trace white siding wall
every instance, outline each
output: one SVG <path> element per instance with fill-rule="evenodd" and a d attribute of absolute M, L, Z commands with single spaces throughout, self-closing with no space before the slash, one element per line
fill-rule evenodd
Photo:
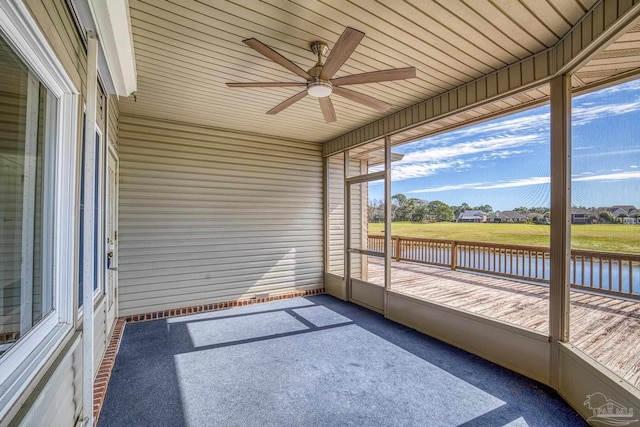
<path fill-rule="evenodd" d="M 73 426 L 80 415 L 82 382 L 82 350 L 81 339 L 78 335 L 70 344 L 60 362 L 55 368 L 52 374 L 44 384 L 43 388 L 37 395 L 33 401 L 25 407 L 26 412 L 19 422 L 20 426 L 28 427 L 49 426 Z"/>
<path fill-rule="evenodd" d="M 119 316 L 249 297 L 264 293 L 276 294 L 296 289 L 322 288 L 323 252 L 323 179 L 321 147 L 315 144 L 242 134 L 130 116 L 120 116 L 120 197 Z"/>

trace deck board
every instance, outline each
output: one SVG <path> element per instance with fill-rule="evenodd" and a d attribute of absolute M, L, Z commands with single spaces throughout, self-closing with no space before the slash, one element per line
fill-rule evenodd
<path fill-rule="evenodd" d="M 499 277 L 461 271 L 454 271 L 444 268 L 414 263 L 392 261 L 391 289 L 410 296 L 489 317 L 547 334 L 549 333 L 549 286 L 533 284 Z M 640 302 L 580 291 L 571 290 L 570 342 L 577 347 L 636 387 L 640 387 L 640 353 L 638 346 L 640 339 Z M 384 266 L 382 260 L 369 258 L 368 281 L 380 283 L 384 280 Z"/>

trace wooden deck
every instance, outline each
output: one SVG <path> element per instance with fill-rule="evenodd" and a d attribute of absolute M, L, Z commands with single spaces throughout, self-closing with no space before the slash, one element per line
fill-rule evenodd
<path fill-rule="evenodd" d="M 547 286 L 525 283 L 513 280 L 413 263 L 392 261 L 392 289 L 411 296 L 500 320 L 547 334 L 549 326 L 549 290 Z M 571 301 L 570 342 L 636 387 L 640 386 L 640 302 L 572 290 Z M 369 283 L 384 283 L 383 260 L 369 256 Z"/>

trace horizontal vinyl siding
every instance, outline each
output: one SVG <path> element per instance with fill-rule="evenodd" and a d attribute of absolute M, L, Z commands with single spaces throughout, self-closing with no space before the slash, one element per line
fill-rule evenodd
<path fill-rule="evenodd" d="M 117 147 L 119 138 L 119 126 L 118 121 L 119 111 L 116 96 L 109 96 L 108 101 L 108 134 L 112 143 Z"/>
<path fill-rule="evenodd" d="M 23 417 L 19 416 L 20 420 L 18 425 L 26 427 L 47 426 L 73 426 L 80 414 L 82 383 L 82 351 L 81 338 L 78 336 L 71 342 L 51 375 L 44 384 L 43 388 L 28 407 Z"/>
<path fill-rule="evenodd" d="M 320 145 L 217 130 L 121 114 L 119 126 L 120 178 L 119 245 L 119 312 L 121 316 L 254 296 L 263 293 L 275 294 L 292 290 L 322 287 L 323 262 L 322 249 L 323 228 L 322 195 L 323 177 Z"/>
<path fill-rule="evenodd" d="M 64 0 L 51 0 L 47 1 L 37 0 L 27 0 L 25 1 L 63 66 L 78 89 L 84 94 L 86 85 L 86 53 L 81 38 L 76 29 L 75 25 Z"/>

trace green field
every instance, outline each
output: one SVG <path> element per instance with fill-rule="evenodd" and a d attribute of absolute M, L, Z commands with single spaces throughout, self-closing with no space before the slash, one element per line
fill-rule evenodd
<path fill-rule="evenodd" d="M 406 222 L 393 222 L 392 227 L 392 235 L 427 238 L 499 243 L 538 246 L 549 246 L 550 225 L 519 224 L 465 223 L 446 223 L 417 224 Z M 600 224 L 592 225 L 576 225 L 572 227 L 572 248 L 615 252 L 640 253 L 640 225 Z M 385 225 L 381 223 L 369 223 L 369 234 L 381 235 Z"/>

